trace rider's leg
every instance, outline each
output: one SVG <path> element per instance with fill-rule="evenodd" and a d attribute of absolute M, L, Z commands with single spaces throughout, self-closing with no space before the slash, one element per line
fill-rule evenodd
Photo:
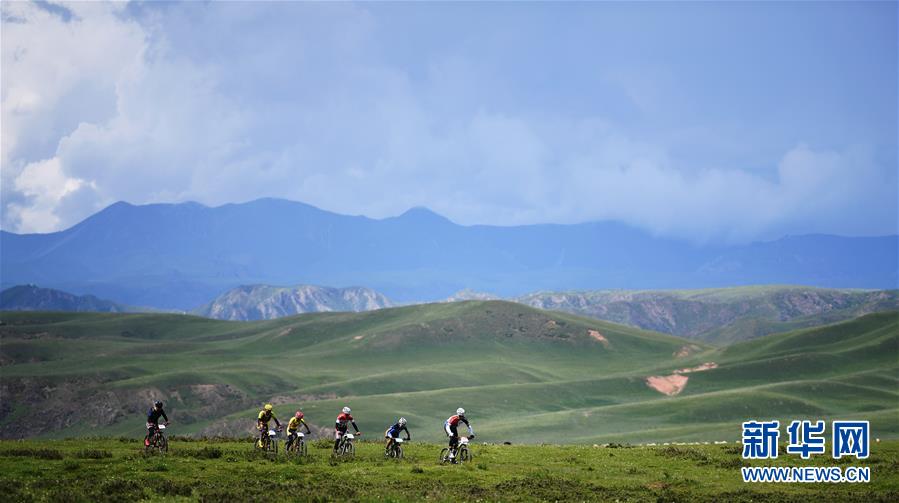
<path fill-rule="evenodd" d="M 148 423 L 147 428 L 147 434 L 145 438 L 145 446 L 149 446 L 151 437 L 154 433 L 154 429 L 153 425 Z"/>
<path fill-rule="evenodd" d="M 260 424 L 256 426 L 259 431 L 259 445 L 261 446 L 265 445 L 265 439 L 267 435 L 268 428 L 268 424 Z"/>
<path fill-rule="evenodd" d="M 335 433 L 335 441 L 333 450 L 337 452 L 341 437 L 341 433 L 340 430 L 336 430 Z"/>
<path fill-rule="evenodd" d="M 459 439 L 457 428 L 453 426 L 450 426 L 449 452 L 451 459 L 455 457 L 456 447 L 458 443 L 458 437 Z"/>

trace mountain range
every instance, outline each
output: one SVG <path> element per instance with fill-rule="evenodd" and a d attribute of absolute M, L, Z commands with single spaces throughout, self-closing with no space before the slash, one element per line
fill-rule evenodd
<path fill-rule="evenodd" d="M 871 290 L 829 289 L 793 286 L 750 286 L 732 288 L 697 290 L 625 291 L 540 292 L 515 298 L 514 301 L 540 308 L 567 312 L 717 344 L 722 344 L 800 328 L 818 326 L 849 319 L 870 313 L 899 309 L 899 290 Z"/>
<path fill-rule="evenodd" d="M 98 298 L 92 295 L 85 295 L 81 296 L 53 289 L 41 288 L 35 285 L 19 285 L 3 290 L 0 294 L 0 311 L 53 311 L 76 312 L 132 312 L 141 311 L 141 309 Z"/>
<path fill-rule="evenodd" d="M 793 286 L 753 286 L 702 290 L 537 292 L 505 300 L 545 309 L 570 313 L 707 342 L 719 345 L 799 328 L 819 326 L 872 313 L 899 309 L 899 290 L 871 290 L 827 289 Z M 337 288 L 307 285 L 288 287 L 265 285 L 247 285 L 228 290 L 192 313 L 203 317 L 237 321 L 268 320 L 306 313 L 342 311 L 357 312 L 387 308 L 397 305 L 381 293 L 363 287 Z M 90 296 L 77 296 L 64 292 L 23 284 L 0 292 L 0 310 L 125 312 L 154 311 L 124 305 Z M 464 290 L 449 297 L 443 302 L 458 302 L 470 300 L 502 300 L 493 294 Z"/>
<path fill-rule="evenodd" d="M 361 287 L 335 288 L 305 285 L 294 287 L 278 287 L 266 285 L 250 285 L 235 288 L 220 295 L 208 304 L 194 311 L 194 314 L 215 319 L 242 321 L 272 319 L 303 313 L 339 311 L 353 312 L 368 311 L 393 306 L 392 302 L 383 295 L 370 289 Z"/>
<path fill-rule="evenodd" d="M 17 234 L 0 231 L 0 287 L 30 284 L 117 300 L 126 304 L 188 311 L 239 285 L 274 284 L 365 285 L 399 302 L 439 300 L 465 288 L 513 297 L 540 290 L 650 289 L 705 288 L 755 284 L 796 284 L 840 288 L 897 288 L 899 236 L 845 237 L 822 235 L 789 236 L 774 241 L 737 245 L 699 245 L 671 238 L 658 237 L 620 223 L 600 222 L 569 225 L 461 226 L 424 208 L 415 208 L 397 217 L 381 219 L 335 214 L 301 203 L 275 199 L 264 199 L 209 208 L 196 203 L 135 205 L 116 203 L 68 229 L 48 234 Z"/>

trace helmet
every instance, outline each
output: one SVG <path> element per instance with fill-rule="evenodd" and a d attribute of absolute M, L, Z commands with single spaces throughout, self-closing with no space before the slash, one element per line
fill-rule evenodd
<path fill-rule="evenodd" d="M 343 407 L 342 412 L 346 414 L 349 414 L 351 411 L 352 410 L 348 407 Z"/>
<path fill-rule="evenodd" d="M 267 404 L 264 406 L 264 410 L 267 411 L 272 411 L 273 409 L 273 408 L 272 404 Z"/>
<path fill-rule="evenodd" d="M 407 422 L 406 418 L 402 417 L 400 418 L 399 419 L 398 424 L 400 424 L 402 426 L 406 424 Z"/>
<path fill-rule="evenodd" d="M 163 402 L 161 401 L 157 400 L 154 402 L 154 406 L 158 408 L 162 408 L 163 406 Z"/>
<path fill-rule="evenodd" d="M 457 415 L 464 416 L 465 412 L 465 410 L 461 407 L 457 409 L 456 412 Z"/>
<path fill-rule="evenodd" d="M 298 410 L 297 412 L 296 410 L 295 417 L 298 419 L 302 419 L 304 416 L 303 412 Z"/>

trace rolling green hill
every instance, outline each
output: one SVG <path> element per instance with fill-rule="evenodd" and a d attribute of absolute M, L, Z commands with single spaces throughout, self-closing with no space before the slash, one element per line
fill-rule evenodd
<path fill-rule="evenodd" d="M 591 319 L 496 300 L 409 306 L 362 313 L 320 313 L 249 323 L 217 321 L 184 315 L 14 312 L 0 314 L 0 361 L 2 372 L 0 436 L 7 438 L 30 436 L 141 435 L 144 411 L 156 396 L 165 400 L 177 433 L 199 435 L 250 433 L 258 406 L 271 400 L 282 418 L 301 405 L 313 427 L 327 433 L 341 406 L 351 406 L 362 430 L 377 437 L 400 414 L 408 418 L 415 439 L 439 440 L 443 420 L 461 405 L 468 409 L 477 433 L 485 440 L 523 442 L 599 442 L 737 439 L 740 422 L 751 417 L 802 418 L 870 418 L 875 436 L 899 436 L 899 313 L 874 314 L 840 324 L 769 336 L 721 349 L 678 338 Z"/>

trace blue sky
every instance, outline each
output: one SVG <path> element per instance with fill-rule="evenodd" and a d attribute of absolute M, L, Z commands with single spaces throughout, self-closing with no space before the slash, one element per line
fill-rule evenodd
<path fill-rule="evenodd" d="M 65 228 L 118 199 L 134 203 L 194 201 L 212 205 L 269 197 L 296 199 L 336 212 L 384 217 L 425 205 L 461 224 L 514 224 L 619 220 L 658 234 L 702 242 L 737 242 L 819 232 L 852 235 L 897 234 L 897 6 L 896 2 L 612 3 L 225 3 L 2 3 L 2 228 L 17 232 L 45 232 Z"/>

